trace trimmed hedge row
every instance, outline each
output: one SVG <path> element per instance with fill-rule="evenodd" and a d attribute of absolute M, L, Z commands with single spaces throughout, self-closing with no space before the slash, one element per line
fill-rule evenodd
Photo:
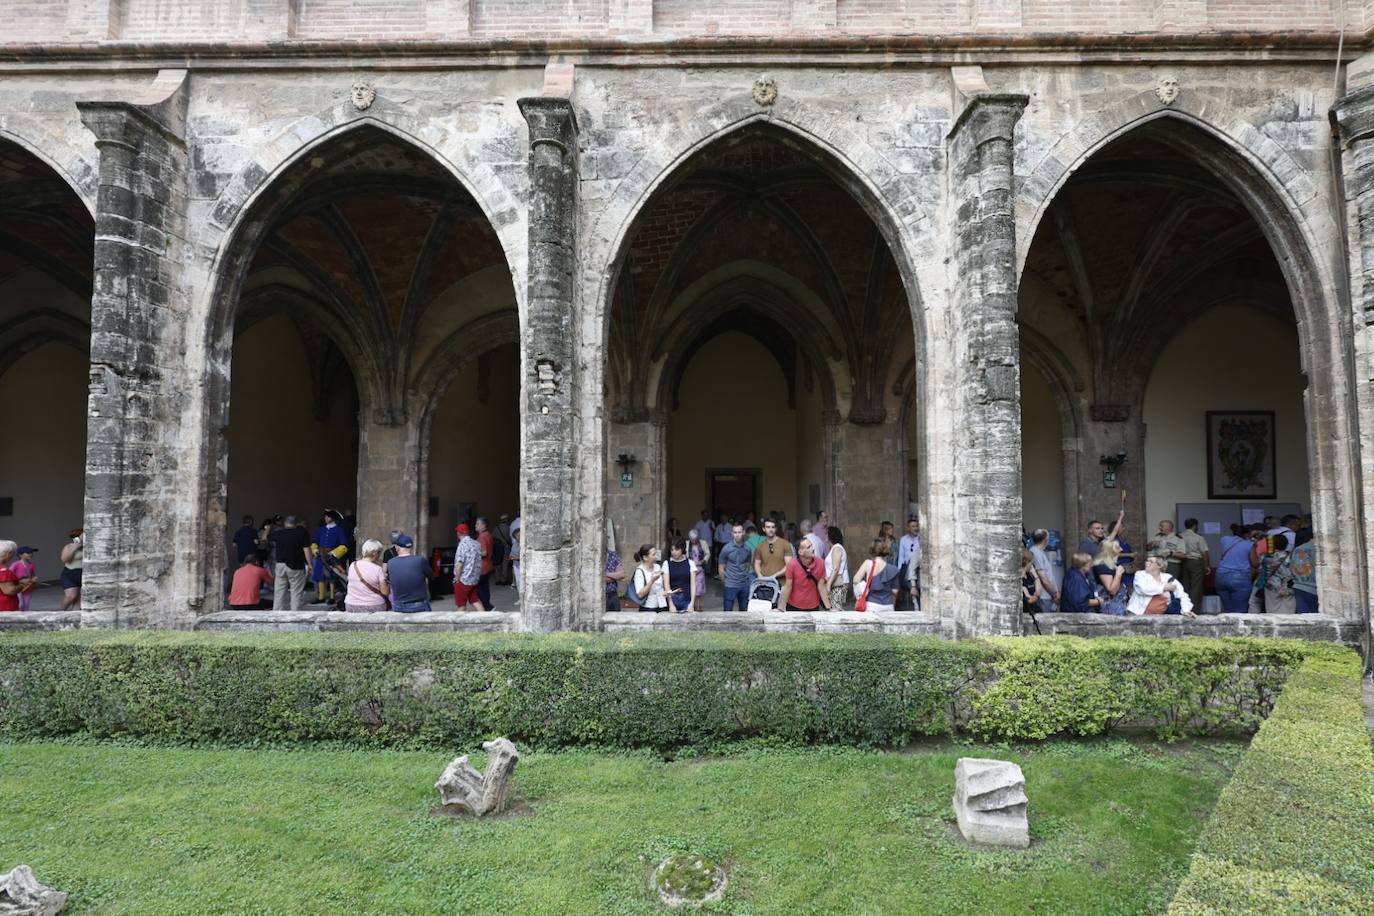
<path fill-rule="evenodd" d="M 1230 913 L 1374 913 L 1374 758 L 1361 703 L 1361 661 L 1355 653 L 1332 646 L 1315 647 L 1292 675 L 1270 718 L 1262 725 L 1205 825 L 1185 878 L 1168 911 L 1177 916 Z"/>
<path fill-rule="evenodd" d="M 962 732 L 991 738 L 1038 739 L 1057 734 L 1092 735 L 1121 726 L 1149 726 L 1163 735 L 1250 733 L 1268 712 L 1285 679 L 1312 645 L 1274 639 L 1092 639 L 1053 637 L 958 642 L 882 635 L 684 634 L 607 635 L 229 634 L 76 631 L 0 637 L 0 735 L 14 737 L 78 734 L 239 743 L 338 740 L 374 746 L 469 746 L 497 734 L 539 747 L 585 744 L 664 749 L 748 738 L 871 746 L 902 745 L 922 735 Z"/>

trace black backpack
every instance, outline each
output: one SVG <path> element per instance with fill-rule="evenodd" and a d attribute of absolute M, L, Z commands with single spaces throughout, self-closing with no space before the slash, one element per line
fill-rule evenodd
<path fill-rule="evenodd" d="M 500 567 L 504 562 L 507 550 L 505 542 L 498 533 L 493 532 L 491 554 L 490 558 L 494 567 Z"/>

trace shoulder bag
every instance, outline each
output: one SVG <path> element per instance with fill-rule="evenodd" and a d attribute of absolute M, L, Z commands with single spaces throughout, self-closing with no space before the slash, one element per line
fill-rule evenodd
<path fill-rule="evenodd" d="M 382 598 L 387 611 L 391 609 L 391 602 L 388 596 L 380 591 L 381 590 L 367 580 L 360 570 L 358 571 L 357 578 L 367 589 Z M 355 568 L 358 564 L 355 562 L 351 568 Z"/>
<path fill-rule="evenodd" d="M 856 601 L 855 608 L 855 612 L 862 612 L 866 611 L 868 597 L 871 587 L 874 575 L 874 568 L 870 564 L 870 569 L 865 579 L 863 591 Z"/>

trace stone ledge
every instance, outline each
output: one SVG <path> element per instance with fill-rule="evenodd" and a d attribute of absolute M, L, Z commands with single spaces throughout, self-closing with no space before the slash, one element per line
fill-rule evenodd
<path fill-rule="evenodd" d="M 624 611 L 606 613 L 603 617 L 603 628 L 605 632 L 670 631 L 880 633 L 911 635 L 951 635 L 953 623 L 928 614 L 908 612 L 861 613 L 855 612 L 694 612 L 683 614 Z"/>
<path fill-rule="evenodd" d="M 0 613 L 0 632 L 11 631 L 53 631 L 80 628 L 82 617 L 82 611 L 27 611 L 25 612 L 8 612 Z"/>
<path fill-rule="evenodd" d="M 504 632 L 519 629 L 519 614 L 512 612 L 472 612 L 436 611 L 417 613 L 380 612 L 370 613 L 322 611 L 224 611 L 201 616 L 194 627 L 198 631 L 277 632 L 333 632 L 356 631 L 405 632 L 460 631 L 469 632 Z"/>
<path fill-rule="evenodd" d="M 1360 645 L 1363 626 L 1361 621 L 1318 614 L 1291 615 L 1239 614 L 1202 615 L 1191 619 L 1176 615 L 1115 617 L 1106 615 L 1053 613 L 1037 615 L 1042 633 L 1085 636 L 1083 637 L 1133 635 L 1175 638 L 1189 636 L 1221 637 L 1226 636 L 1268 636 L 1337 642 L 1350 646 Z M 1027 619 L 1027 633 L 1034 633 Z"/>

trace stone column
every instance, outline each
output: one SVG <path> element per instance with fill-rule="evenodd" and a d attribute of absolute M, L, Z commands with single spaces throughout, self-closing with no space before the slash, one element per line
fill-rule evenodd
<path fill-rule="evenodd" d="M 523 402 L 522 435 L 522 510 L 523 522 L 521 606 L 523 628 L 534 631 L 569 629 L 577 623 L 575 564 L 573 547 L 576 507 L 574 472 L 574 336 L 573 275 L 575 263 L 577 125 L 571 101 L 572 67 L 549 66 L 542 95 L 517 101 L 528 125 L 530 145 L 528 292 L 522 340 Z M 595 609 L 582 608 L 580 612 L 595 614 Z"/>
<path fill-rule="evenodd" d="M 1369 570 L 1374 569 L 1374 521 L 1369 514 L 1374 502 L 1374 54 L 1366 54 L 1347 69 L 1352 88 L 1333 109 L 1343 145 L 1342 166 L 1345 189 L 1348 266 L 1355 356 L 1354 383 L 1359 432 L 1358 461 L 1361 483 L 1358 493 L 1324 495 L 1317 488 L 1318 465 L 1312 467 L 1315 524 L 1317 528 L 1319 593 L 1322 612 L 1353 616 L 1350 610 L 1364 617 L 1366 625 L 1366 660 L 1374 640 L 1374 622 L 1371 618 Z M 1362 540 L 1339 531 L 1347 518 L 1362 519 Z M 1310 429 L 1318 428 L 1311 420 L 1318 407 L 1310 387 L 1304 401 Z M 1314 451 L 1320 456 L 1324 450 L 1319 440 Z M 1315 368 L 1307 366 L 1309 378 Z M 1334 506 L 1345 511 L 1332 512 Z"/>
<path fill-rule="evenodd" d="M 870 540 L 883 520 L 892 521 L 901 532 L 907 515 L 907 496 L 912 484 L 906 483 L 906 436 L 899 409 L 886 409 L 857 421 L 853 413 L 845 420 L 837 411 L 827 418 L 827 437 L 831 444 L 832 467 L 830 478 L 831 493 L 825 506 L 832 520 L 844 529 L 855 566 L 865 556 Z"/>
<path fill-rule="evenodd" d="M 1142 419 L 1144 384 L 1133 387 L 1129 404 L 1091 404 L 1082 423 L 1077 460 L 1078 476 L 1071 492 L 1077 496 L 1080 524 L 1077 530 L 1064 533 L 1065 542 L 1073 547 L 1084 537 L 1087 524 L 1092 520 L 1101 520 L 1110 532 L 1122 507 L 1122 492 L 1126 494 L 1125 537 L 1143 558 L 1143 544 L 1156 530 L 1157 519 L 1145 518 L 1146 475 L 1144 443 L 1145 429 Z M 1122 454 L 1128 456 L 1117 472 L 1117 488 L 1104 487 L 1101 457 Z"/>
<path fill-rule="evenodd" d="M 953 616 L 959 633 L 1008 634 L 1020 632 L 1019 575 L 1021 505 L 1019 335 L 1015 319 L 1017 300 L 1013 200 L 1013 131 L 1027 103 L 1027 96 L 981 92 L 972 95 L 949 135 L 953 342 L 954 391 L 950 392 L 954 412 L 953 492 L 955 501 L 953 583 L 954 608 L 941 611 Z"/>
<path fill-rule="evenodd" d="M 386 544 L 391 530 L 401 530 L 415 537 L 420 537 L 421 517 L 419 418 L 412 416 L 402 418 L 388 411 L 363 410 L 359 430 L 358 482 L 356 511 L 359 543 L 368 538 L 376 538 Z M 349 507 L 337 507 L 342 511 Z"/>
<path fill-rule="evenodd" d="M 187 627 L 194 623 L 202 600 L 178 567 L 180 521 L 198 510 L 197 500 L 180 486 L 178 441 L 183 401 L 198 383 L 183 359 L 187 301 L 178 284 L 187 243 L 185 237 L 187 154 L 184 138 L 186 104 L 185 71 L 163 71 L 138 101 L 78 101 L 82 121 L 95 135 L 100 160 L 95 235 L 85 517 L 86 532 L 83 625 L 106 627 Z"/>
<path fill-rule="evenodd" d="M 635 550 L 644 543 L 659 544 L 666 522 L 666 446 L 667 418 L 663 412 L 646 408 L 618 409 L 608 427 L 607 468 L 607 514 L 614 527 L 618 551 L 628 565 Z M 632 455 L 637 461 L 631 468 L 633 479 L 630 488 L 623 487 L 620 481 L 622 470 L 616 460 L 620 454 Z"/>

